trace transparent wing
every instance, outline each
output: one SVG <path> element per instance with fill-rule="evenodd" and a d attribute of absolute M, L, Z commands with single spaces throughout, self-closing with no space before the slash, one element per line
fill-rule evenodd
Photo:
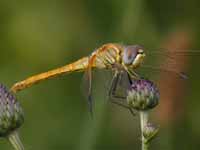
<path fill-rule="evenodd" d="M 164 50 L 154 50 L 146 52 L 146 56 L 144 64 L 140 67 L 148 70 L 148 73 L 152 74 L 157 75 L 162 72 L 163 73 L 165 73 L 169 75 L 176 76 L 179 78 L 186 79 L 188 75 L 190 77 L 189 73 L 188 72 L 188 67 L 191 63 L 191 61 L 200 59 L 200 50 L 168 50 L 162 49 Z"/>
<path fill-rule="evenodd" d="M 87 69 L 89 70 L 86 70 L 83 76 L 81 86 L 81 91 L 83 95 L 87 101 L 88 103 L 89 111 L 92 117 L 93 117 L 93 104 L 92 89 L 93 87 L 92 86 L 93 78 L 92 80 L 93 73 L 91 69 Z"/>
<path fill-rule="evenodd" d="M 106 100 L 108 99 L 108 95 L 107 95 L 111 81 L 113 74 L 111 70 L 101 69 L 92 69 L 91 72 L 92 78 L 89 77 L 88 71 L 85 72 L 82 79 L 81 87 L 81 91 L 86 100 L 88 100 L 89 108 L 90 112 L 92 113 L 94 105 L 95 99 L 101 97 L 102 100 Z M 90 96 L 90 99 L 88 99 L 88 96 Z"/>

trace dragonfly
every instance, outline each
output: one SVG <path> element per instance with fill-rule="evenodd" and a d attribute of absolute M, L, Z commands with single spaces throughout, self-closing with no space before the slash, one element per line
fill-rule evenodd
<path fill-rule="evenodd" d="M 144 66 L 145 68 L 144 61 L 147 54 L 142 46 L 138 45 L 126 45 L 113 43 L 109 43 L 103 45 L 95 50 L 88 56 L 81 58 L 74 62 L 58 68 L 26 78 L 26 79 L 16 83 L 11 87 L 11 91 L 15 93 L 26 88 L 30 87 L 35 84 L 45 80 L 65 74 L 76 72 L 85 72 L 86 79 L 88 84 L 88 90 L 87 94 L 90 112 L 92 112 L 92 77 L 92 73 L 93 69 L 104 69 L 111 70 L 114 74 L 112 79 L 110 88 L 109 93 L 110 98 L 116 98 L 118 94 L 115 94 L 118 83 L 122 78 L 123 74 L 127 75 L 129 84 L 131 84 L 133 79 L 140 79 L 141 77 L 137 72 L 136 74 L 136 69 Z M 185 79 L 187 77 L 184 73 L 180 72 L 175 69 L 171 68 L 162 68 L 162 66 L 158 67 L 146 66 L 148 68 L 156 70 L 163 70 L 167 72 L 171 72 L 176 75 L 180 77 Z M 176 65 L 176 60 L 173 59 L 171 53 L 164 53 L 163 55 L 169 58 L 170 62 Z M 125 105 L 121 103 L 116 101 L 112 101 L 112 102 L 127 108 L 133 113 L 132 109 Z M 185 55 L 184 51 L 171 52 L 174 54 Z M 160 54 L 160 50 L 159 52 L 152 52 L 156 54 Z"/>

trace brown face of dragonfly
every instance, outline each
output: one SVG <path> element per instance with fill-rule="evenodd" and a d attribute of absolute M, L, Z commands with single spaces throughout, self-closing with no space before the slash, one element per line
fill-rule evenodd
<path fill-rule="evenodd" d="M 134 68 L 132 69 L 139 67 L 144 60 L 145 54 L 142 46 L 137 45 L 133 45 L 131 46 L 126 46 L 124 49 L 122 60 L 122 63 L 129 68 Z"/>

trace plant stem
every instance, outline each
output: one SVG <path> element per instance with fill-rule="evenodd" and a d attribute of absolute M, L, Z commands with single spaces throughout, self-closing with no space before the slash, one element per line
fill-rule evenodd
<path fill-rule="evenodd" d="M 149 144 L 150 143 L 146 142 L 146 140 L 144 136 L 143 135 L 144 129 L 147 125 L 148 121 L 148 117 L 149 115 L 147 111 L 140 111 L 140 119 L 141 125 L 140 123 L 141 129 L 141 134 L 142 140 L 141 138 L 142 142 L 142 150 L 148 150 Z"/>
<path fill-rule="evenodd" d="M 17 131 L 15 131 L 11 133 L 8 137 L 8 139 L 11 144 L 15 149 L 16 150 L 24 150 L 24 147 L 19 137 L 19 135 Z"/>

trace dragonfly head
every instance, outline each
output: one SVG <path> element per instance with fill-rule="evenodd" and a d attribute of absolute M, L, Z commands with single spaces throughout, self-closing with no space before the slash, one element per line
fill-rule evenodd
<path fill-rule="evenodd" d="M 126 66 L 130 68 L 135 68 L 139 67 L 142 62 L 143 62 L 145 55 L 144 51 L 142 46 L 138 45 L 133 45 L 129 46 L 125 46 L 122 59 L 122 63 Z"/>

